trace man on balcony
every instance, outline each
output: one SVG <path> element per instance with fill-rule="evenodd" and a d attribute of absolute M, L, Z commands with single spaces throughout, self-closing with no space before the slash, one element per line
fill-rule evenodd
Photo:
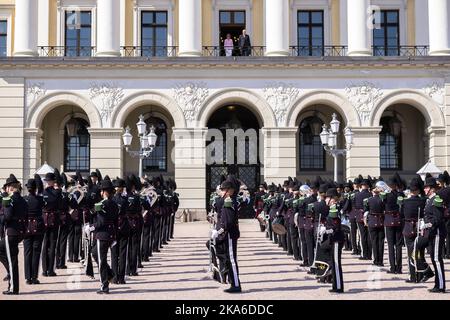
<path fill-rule="evenodd" d="M 251 44 L 249 35 L 246 34 L 246 30 L 244 29 L 239 37 L 239 43 L 238 41 L 240 52 L 241 52 L 241 56 L 249 56 L 251 51 Z"/>

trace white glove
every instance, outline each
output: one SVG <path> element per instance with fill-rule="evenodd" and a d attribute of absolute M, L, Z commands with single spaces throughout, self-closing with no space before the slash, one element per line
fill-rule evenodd
<path fill-rule="evenodd" d="M 276 216 L 279 216 L 279 212 L 276 212 Z"/>
<path fill-rule="evenodd" d="M 369 211 L 365 211 L 367 212 L 364 212 L 364 218 L 367 218 L 368 214 L 369 216 Z"/>
<path fill-rule="evenodd" d="M 88 225 L 87 224 L 84 228 L 84 230 L 85 234 L 89 235 L 91 231 L 91 227 Z"/>
<path fill-rule="evenodd" d="M 419 226 L 419 230 L 424 230 L 432 227 L 432 224 L 430 223 L 426 223 L 426 225 L 422 219 Z"/>
<path fill-rule="evenodd" d="M 319 231 L 319 235 L 322 235 L 326 232 L 326 228 L 324 226 L 320 226 Z"/>
<path fill-rule="evenodd" d="M 333 233 L 333 229 L 329 229 L 324 232 L 327 234 L 332 234 Z"/>
<path fill-rule="evenodd" d="M 211 235 L 211 239 L 214 240 L 218 237 L 219 234 L 217 230 L 212 230 Z"/>

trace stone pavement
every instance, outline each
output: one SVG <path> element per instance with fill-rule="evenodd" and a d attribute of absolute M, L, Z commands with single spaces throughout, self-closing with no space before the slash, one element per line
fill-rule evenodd
<path fill-rule="evenodd" d="M 96 279 L 92 280 L 82 274 L 80 264 L 68 263 L 68 270 L 57 270 L 58 277 L 48 278 L 40 277 L 41 285 L 26 285 L 23 279 L 23 249 L 20 250 L 21 296 L 2 296 L 1 299 L 40 299 L 44 300 L 61 299 L 71 300 L 134 299 L 180 300 L 193 299 L 278 299 L 282 300 L 297 299 L 346 299 L 350 300 L 361 299 L 450 299 L 450 294 L 432 294 L 427 291 L 434 283 L 431 278 L 426 284 L 409 284 L 404 282 L 408 275 L 391 275 L 384 272 L 388 269 L 387 250 L 385 254 L 385 268 L 373 268 L 370 261 L 360 261 L 347 252 L 343 252 L 343 268 L 346 294 L 329 294 L 330 284 L 318 284 L 316 280 L 298 267 L 298 263 L 288 256 L 278 246 L 271 243 L 260 230 L 256 220 L 241 220 L 241 237 L 238 243 L 238 260 L 243 293 L 232 295 L 222 292 L 228 286 L 212 281 L 208 272 L 208 252 L 205 246 L 209 228 L 209 224 L 205 222 L 181 223 L 175 226 L 175 239 L 160 252 L 155 254 L 139 273 L 137 277 L 128 278 L 126 285 L 111 285 L 110 290 L 111 294 L 100 296 L 96 294 L 100 284 L 97 275 L 97 267 L 95 263 Z M 448 280 L 450 262 L 446 260 L 446 275 Z M 6 275 L 4 268 L 0 265 L 0 278 Z M 6 282 L 0 282 L 1 291 L 6 290 Z M 405 259 L 403 270 L 407 271 Z"/>

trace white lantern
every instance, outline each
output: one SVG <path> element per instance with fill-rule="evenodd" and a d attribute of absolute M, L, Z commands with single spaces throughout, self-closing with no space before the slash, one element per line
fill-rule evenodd
<path fill-rule="evenodd" d="M 347 145 L 352 145 L 353 143 L 353 133 L 350 128 L 347 127 L 344 134 Z"/>
<path fill-rule="evenodd" d="M 337 134 L 333 133 L 330 133 L 328 137 L 328 143 L 329 147 L 334 148 L 336 145 Z"/>
<path fill-rule="evenodd" d="M 335 134 L 339 132 L 340 123 L 337 119 L 337 116 L 334 112 L 332 116 L 332 121 L 330 122 L 331 132 Z"/>
<path fill-rule="evenodd" d="M 122 137 L 123 138 L 123 142 L 126 147 L 130 146 L 132 142 L 132 136 L 130 132 L 130 128 L 128 126 L 125 130 L 125 132 Z"/>
<path fill-rule="evenodd" d="M 67 122 L 66 127 L 67 133 L 69 137 L 73 137 L 77 136 L 78 123 L 75 118 L 72 118 Z"/>
<path fill-rule="evenodd" d="M 328 143 L 328 139 L 329 133 L 325 124 L 322 127 L 323 129 L 321 133 L 320 134 L 321 141 L 322 145 L 327 145 Z"/>
<path fill-rule="evenodd" d="M 138 123 L 136 124 L 139 136 L 140 135 L 144 135 L 146 131 L 146 123 L 144 122 L 144 118 L 142 114 L 141 116 L 140 114 Z"/>
<path fill-rule="evenodd" d="M 143 149 L 147 149 L 149 146 L 148 140 L 146 136 L 142 136 L 140 142 L 141 140 L 141 148 Z"/>
<path fill-rule="evenodd" d="M 157 137 L 156 133 L 155 132 L 155 128 L 152 126 L 148 135 L 147 136 L 148 142 L 150 146 L 150 147 L 154 147 L 156 145 Z"/>

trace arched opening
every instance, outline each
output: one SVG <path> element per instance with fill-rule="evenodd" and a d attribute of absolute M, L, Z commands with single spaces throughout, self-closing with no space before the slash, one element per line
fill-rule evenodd
<path fill-rule="evenodd" d="M 306 179 L 313 180 L 318 175 L 324 178 L 333 179 L 334 171 L 334 160 L 332 156 L 326 152 L 321 142 L 320 135 L 323 124 L 329 126 L 333 113 L 337 114 L 337 118 L 340 122 L 340 130 L 337 139 L 337 147 L 340 149 L 345 149 L 345 139 L 343 134 L 346 123 L 343 117 L 332 107 L 322 104 L 315 104 L 304 108 L 299 114 L 296 121 L 296 127 L 298 127 L 298 132 L 296 136 L 297 156 L 297 176 L 300 181 L 305 181 Z M 338 156 L 338 181 L 344 181 L 346 176 L 345 169 L 345 158 L 342 156 Z"/>
<path fill-rule="evenodd" d="M 156 145 L 152 153 L 147 158 L 143 159 L 143 175 L 153 176 L 162 174 L 163 176 L 174 177 L 174 164 L 172 154 L 174 147 L 174 142 L 170 138 L 172 135 L 172 129 L 174 125 L 174 121 L 170 114 L 160 106 L 150 105 L 142 105 L 129 112 L 122 127 L 126 128 L 128 126 L 133 137 L 132 143 L 129 149 L 134 151 L 139 150 L 140 144 L 136 124 L 139 120 L 140 115 L 144 115 L 144 121 L 147 125 L 147 130 L 154 126 L 157 137 Z M 123 149 L 123 175 L 137 174 L 139 169 L 139 158 L 131 155 Z"/>
<path fill-rule="evenodd" d="M 48 112 L 44 117 L 41 124 L 42 134 L 40 142 L 41 146 L 40 150 L 41 154 L 41 165 L 45 162 L 62 172 L 71 173 L 78 171 L 82 173 L 88 173 L 90 169 L 91 148 L 89 131 L 90 123 L 88 117 L 82 108 L 76 106 L 66 105 L 61 105 Z"/>
<path fill-rule="evenodd" d="M 413 106 L 406 104 L 395 104 L 387 108 L 382 114 L 379 125 L 382 127 L 380 134 L 380 171 L 382 176 L 391 174 L 396 171 L 407 178 L 412 178 L 417 170 L 425 164 L 429 156 L 429 136 L 427 130 L 428 125 L 425 118 L 421 112 Z"/>
<path fill-rule="evenodd" d="M 90 166 L 90 135 L 88 131 L 88 123 L 86 120 L 79 118 L 71 118 L 66 124 L 64 132 L 64 172 L 74 172 L 78 171 L 83 172 L 89 172 Z"/>
<path fill-rule="evenodd" d="M 233 174 L 245 184 L 251 193 L 255 192 L 261 180 L 260 159 L 259 155 L 260 145 L 260 139 L 259 134 L 261 126 L 260 121 L 250 109 L 242 105 L 234 104 L 228 104 L 217 109 L 212 115 L 207 122 L 208 132 L 206 139 L 206 190 L 207 208 L 211 192 L 215 191 L 220 182 L 222 176 Z M 240 212 L 240 217 L 253 217 L 254 213 L 251 212 L 251 205 L 248 211 Z"/>

